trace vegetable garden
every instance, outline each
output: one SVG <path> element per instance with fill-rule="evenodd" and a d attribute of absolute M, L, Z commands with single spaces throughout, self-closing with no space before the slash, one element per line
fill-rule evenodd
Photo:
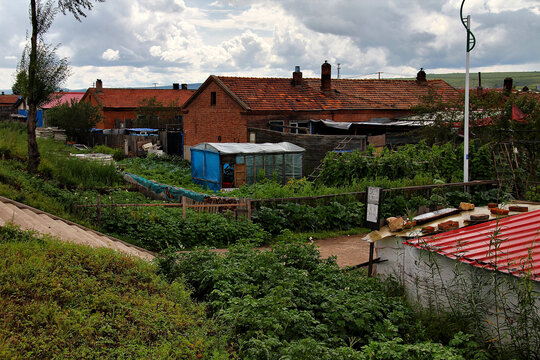
<path fill-rule="evenodd" d="M 322 260 L 314 246 L 306 244 L 307 237 L 328 236 L 328 232 L 348 231 L 361 234 L 364 215 L 363 193 L 367 186 L 380 186 L 387 189 L 441 184 L 459 179 L 459 152 L 449 145 L 434 147 L 423 143 L 375 156 L 372 151 L 327 156 L 319 183 L 315 184 L 305 179 L 291 180 L 284 186 L 270 178 L 220 195 L 251 198 L 256 209 L 251 220 L 236 219 L 230 214 L 213 214 L 188 210 L 184 220 L 181 208 L 115 206 L 102 209 L 100 228 L 95 220 L 97 209 L 74 206 L 96 204 L 99 196 L 103 204 L 160 204 L 164 202 L 149 199 L 126 184 L 115 166 L 70 158 L 68 153 L 77 151 L 51 140 L 39 139 L 42 161 L 37 176 L 25 172 L 25 129 L 15 124 L 0 124 L 0 194 L 112 235 L 139 246 L 162 253 L 158 266 L 160 274 L 173 284 L 185 282 L 192 291 L 193 299 L 207 304 L 208 316 L 216 319 L 219 330 L 232 346 L 226 350 L 244 359 L 314 358 L 323 359 L 345 358 L 356 359 L 440 359 L 489 358 L 474 336 L 461 331 L 465 320 L 448 317 L 444 329 L 432 327 L 429 315 L 421 315 L 404 300 L 399 286 L 365 276 L 362 270 L 346 272 L 339 269 L 333 259 Z M 509 194 L 488 184 L 471 187 L 471 194 L 440 186 L 418 190 L 392 191 L 385 193 L 383 215 L 402 215 L 419 207 L 454 206 L 465 200 L 471 200 L 478 204 L 507 199 Z M 204 190 L 191 183 L 188 163 L 175 157 L 124 159 L 116 153 L 117 165 L 122 170 L 164 183 L 200 192 Z M 473 149 L 481 160 L 475 168 L 476 179 L 492 179 L 491 167 L 485 166 L 489 153 L 486 148 L 478 146 Z M 199 247 L 229 247 L 229 253 L 220 256 L 205 249 L 185 252 Z M 222 340 L 204 340 L 222 348 L 213 350 L 217 358 L 225 349 Z M 274 244 L 269 251 L 257 251 L 252 247 L 264 244 Z M 115 153 L 112 149 L 101 147 L 100 151 Z"/>

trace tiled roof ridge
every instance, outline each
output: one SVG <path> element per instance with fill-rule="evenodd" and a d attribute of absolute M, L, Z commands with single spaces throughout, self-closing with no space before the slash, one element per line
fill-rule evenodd
<path fill-rule="evenodd" d="M 350 82 L 359 81 L 388 82 L 396 81 L 399 82 L 418 82 L 414 79 L 355 79 L 339 78 L 341 79 L 332 78 L 332 82 L 337 81 L 339 82 L 352 81 Z M 292 81 L 292 77 L 252 77 L 234 76 L 218 75 L 217 78 L 224 79 L 241 79 L 264 80 L 287 80 Z M 320 77 L 303 77 L 302 80 L 321 80 Z M 442 79 L 428 79 L 427 82 L 446 82 Z"/>

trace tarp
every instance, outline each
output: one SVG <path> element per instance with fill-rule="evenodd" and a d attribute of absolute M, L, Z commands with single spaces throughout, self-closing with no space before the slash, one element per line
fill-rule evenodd
<path fill-rule="evenodd" d="M 219 153 L 206 150 L 191 148 L 191 171 L 193 182 L 215 191 L 219 191 L 221 188 L 221 169 Z"/>
<path fill-rule="evenodd" d="M 201 143 L 191 148 L 191 149 L 200 150 L 211 151 L 222 154 L 243 154 L 278 153 L 295 153 L 304 152 L 305 149 L 294 144 L 286 142 L 281 142 L 279 143 L 264 143 L 260 144 L 246 143 Z"/>
<path fill-rule="evenodd" d="M 199 193 L 189 190 L 178 187 L 168 185 L 159 183 L 134 174 L 128 173 L 124 173 L 124 179 L 131 183 L 130 179 L 148 190 L 153 192 L 158 195 L 163 194 L 167 200 L 176 200 L 181 201 L 182 196 L 192 199 L 198 202 L 203 202 L 206 197 L 209 197 L 209 195 Z"/>

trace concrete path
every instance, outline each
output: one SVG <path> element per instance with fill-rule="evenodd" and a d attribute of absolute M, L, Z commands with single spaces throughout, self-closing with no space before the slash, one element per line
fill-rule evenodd
<path fill-rule="evenodd" d="M 40 234 L 47 234 L 58 238 L 63 241 L 94 247 L 105 247 L 150 261 L 156 256 L 153 253 L 115 238 L 47 213 L 4 197 L 0 197 L 0 227 L 10 222 L 25 230 L 33 230 Z"/>

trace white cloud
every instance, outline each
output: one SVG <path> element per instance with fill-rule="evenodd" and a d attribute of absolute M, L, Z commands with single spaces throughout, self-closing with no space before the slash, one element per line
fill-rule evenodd
<path fill-rule="evenodd" d="M 119 50 L 114 50 L 109 48 L 104 52 L 103 53 L 101 57 L 105 60 L 108 61 L 115 61 L 120 59 Z"/>
<path fill-rule="evenodd" d="M 97 4 L 80 23 L 71 16 L 58 14 L 46 38 L 54 44 L 62 44 L 58 49 L 59 55 L 69 57 L 73 72 L 68 84 L 72 88 L 87 87 L 98 77 L 111 78 L 107 83 L 123 86 L 151 85 L 155 82 L 166 84 L 174 82 L 203 82 L 209 74 L 247 76 L 289 76 L 296 65 L 300 65 L 305 76 L 320 76 L 320 64 L 328 59 L 336 73 L 337 63 L 341 63 L 342 76 L 382 73 L 414 76 L 419 68 L 463 70 L 465 32 L 459 19 L 460 2 L 429 0 L 390 0 L 368 1 L 333 0 L 324 2 L 309 0 L 115 0 Z M 540 0 L 467 0 L 463 14 L 471 14 L 473 30 L 478 43 L 471 56 L 471 67 L 476 68 L 503 69 L 533 66 L 532 70 L 539 70 L 540 47 L 535 46 L 540 28 Z M 2 2 L 0 16 L 0 30 L 9 35 L 0 46 L 0 68 L 15 70 L 15 58 L 19 58 L 29 26 L 27 2 Z M 11 78 L 0 77 L 0 88 L 11 87 Z"/>

